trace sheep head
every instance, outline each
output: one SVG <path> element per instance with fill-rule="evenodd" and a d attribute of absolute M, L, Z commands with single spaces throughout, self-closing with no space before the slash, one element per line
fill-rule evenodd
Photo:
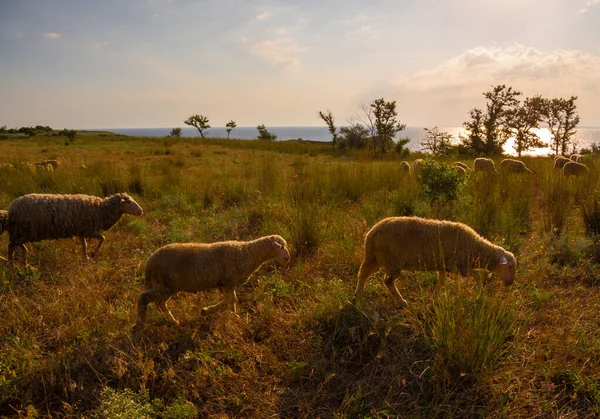
<path fill-rule="evenodd" d="M 290 255 L 288 250 L 285 244 L 282 244 L 276 241 L 272 241 L 271 245 L 274 251 L 274 256 L 273 258 L 277 260 L 280 264 L 285 265 L 289 263 L 290 259 Z"/>
<path fill-rule="evenodd" d="M 131 215 L 140 216 L 144 213 L 140 205 L 127 194 L 120 194 L 120 205 L 122 213 L 131 214 Z"/>
<path fill-rule="evenodd" d="M 514 281 L 516 273 L 516 260 L 514 256 L 509 252 L 506 253 L 508 254 L 500 256 L 497 272 L 505 286 L 511 285 Z"/>

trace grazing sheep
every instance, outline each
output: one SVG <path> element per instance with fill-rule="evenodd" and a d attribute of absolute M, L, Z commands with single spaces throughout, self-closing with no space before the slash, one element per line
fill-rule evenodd
<path fill-rule="evenodd" d="M 400 169 L 402 173 L 407 173 L 408 175 L 411 171 L 411 167 L 410 164 L 406 161 L 402 161 L 400 165 Z"/>
<path fill-rule="evenodd" d="M 462 162 L 458 161 L 457 160 L 454 164 L 453 162 L 453 166 L 458 167 L 459 167 L 463 168 L 465 172 L 471 171 L 472 170 L 469 166 Z"/>
<path fill-rule="evenodd" d="M 166 306 L 168 299 L 178 291 L 195 292 L 219 288 L 224 297 L 219 303 L 201 309 L 201 314 L 204 315 L 215 312 L 227 306 L 237 315 L 237 301 L 236 291 L 238 287 L 247 282 L 250 276 L 259 269 L 262 264 L 274 258 L 284 265 L 289 262 L 290 257 L 286 241 L 278 235 L 270 235 L 251 241 L 230 241 L 211 243 L 177 243 L 163 246 L 150 256 L 145 265 L 145 290 L 139 295 L 137 320 L 134 329 L 138 328 L 145 322 L 147 306 L 152 301 L 163 314 L 168 314 L 174 322 L 178 323 Z"/>
<path fill-rule="evenodd" d="M 585 164 L 586 162 L 590 162 L 591 160 L 589 155 L 579 155 L 577 158 L 576 162 Z"/>
<path fill-rule="evenodd" d="M 580 154 L 574 153 L 576 154 L 571 154 L 569 158 L 572 162 L 573 161 L 577 162 L 579 157 L 583 156 Z"/>
<path fill-rule="evenodd" d="M 34 164 L 36 166 L 40 168 L 42 168 L 48 171 L 52 171 L 58 168 L 60 164 L 61 163 L 57 160 L 53 159 L 49 160 L 45 160 Z"/>
<path fill-rule="evenodd" d="M 571 160 L 563 156 L 555 156 L 554 161 L 554 169 L 562 169 L 565 164 L 570 162 Z"/>
<path fill-rule="evenodd" d="M 419 174 L 421 171 L 425 162 L 423 159 L 415 159 L 413 163 L 413 171 L 415 174 Z"/>
<path fill-rule="evenodd" d="M 512 253 L 489 242 L 468 226 L 462 223 L 414 217 L 392 217 L 378 221 L 365 236 L 365 256 L 359 271 L 355 296 L 356 300 L 360 300 L 367 278 L 381 268 L 386 275 L 383 283 L 400 304 L 407 304 L 396 287 L 395 282 L 400 276 L 402 270 L 427 271 L 438 271 L 440 282 L 444 281 L 445 271 L 456 272 L 466 276 L 472 269 L 485 269 L 497 272 L 505 285 L 511 285 L 515 279 L 516 259 Z"/>
<path fill-rule="evenodd" d="M 519 160 L 511 159 L 503 159 L 500 163 L 500 168 L 505 171 L 509 172 L 518 173 L 525 173 L 532 174 L 532 171 L 526 167 L 525 163 Z"/>
<path fill-rule="evenodd" d="M 100 241 L 91 254 L 93 258 L 99 251 L 105 238 L 100 233 L 109 229 L 120 220 L 123 214 L 142 215 L 144 210 L 126 193 L 119 193 L 103 199 L 95 196 L 77 195 L 31 194 L 20 197 L 9 204 L 6 230 L 9 234 L 8 260 L 11 265 L 14 252 L 17 247 L 21 247 L 25 254 L 25 261 L 27 265 L 27 251 L 25 243 L 51 239 L 78 237 L 81 241 L 84 259 L 88 259 L 86 238 L 96 238 Z"/>
<path fill-rule="evenodd" d="M 455 166 L 451 166 L 457 171 L 459 175 L 464 176 L 466 176 L 467 172 L 467 171 L 464 167 L 456 165 L 453 165 Z"/>
<path fill-rule="evenodd" d="M 480 171 L 488 173 L 497 173 L 496 170 L 494 162 L 490 159 L 481 157 L 476 159 L 475 158 L 473 167 L 475 171 Z"/>
<path fill-rule="evenodd" d="M 570 161 L 564 165 L 562 169 L 563 171 L 563 175 L 566 176 L 586 174 L 589 174 L 589 170 L 587 166 L 584 164 L 572 161 Z"/>

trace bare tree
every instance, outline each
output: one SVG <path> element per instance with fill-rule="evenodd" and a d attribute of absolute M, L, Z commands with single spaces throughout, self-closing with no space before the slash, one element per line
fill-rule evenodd
<path fill-rule="evenodd" d="M 450 149 L 453 137 L 450 133 L 446 132 L 440 132 L 436 125 L 433 129 L 424 128 L 425 133 L 423 141 L 421 142 L 421 146 L 424 151 L 430 151 L 435 154 L 447 155 Z"/>

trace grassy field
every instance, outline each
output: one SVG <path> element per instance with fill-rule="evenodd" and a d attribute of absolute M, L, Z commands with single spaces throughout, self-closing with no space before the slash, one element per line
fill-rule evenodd
<path fill-rule="evenodd" d="M 0 169 L 0 209 L 6 209 L 12 200 L 26 193 L 80 193 L 103 196 L 128 191 L 144 209 L 143 217 L 124 216 L 106 235 L 106 242 L 94 262 L 83 262 L 77 240 L 46 241 L 30 244 L 30 269 L 18 259 L 14 270 L 0 263 L 0 417 L 224 417 L 382 418 L 387 417 L 598 417 L 600 413 L 600 245 L 593 229 L 600 224 L 598 160 L 591 161 L 592 176 L 566 179 L 554 172 L 552 158 L 524 158 L 534 175 L 501 174 L 490 177 L 473 174 L 467 178 L 458 199 L 440 208 L 431 204 L 418 177 L 401 173 L 397 156 L 376 157 L 368 152 L 342 154 L 327 146 L 295 141 L 282 142 L 133 138 L 121 136 L 79 137 L 69 146 L 59 137 L 37 137 L 0 141 L 0 163 L 12 163 L 16 169 Z M 410 305 L 400 310 L 381 283 L 381 272 L 367 282 L 364 301 L 358 307 L 351 302 L 367 230 L 381 218 L 397 215 L 417 215 L 465 222 L 492 241 L 513 252 L 519 262 L 515 284 L 505 288 L 496 277 L 462 278 L 454 274 L 444 287 L 436 287 L 436 273 L 406 273 L 397 286 Z M 240 319 L 227 311 L 201 318 L 199 309 L 220 299 L 218 291 L 176 295 L 168 304 L 180 325 L 171 324 L 150 304 L 144 333 L 138 340 L 131 337 L 145 261 L 155 249 L 172 242 L 207 242 L 233 239 L 246 240 L 277 233 L 289 242 L 292 259 L 288 267 L 267 263 L 238 291 Z M 27 171 L 18 164 L 57 158 L 62 164 L 55 172 Z M 0 236 L 0 254 L 6 256 L 8 236 Z"/>

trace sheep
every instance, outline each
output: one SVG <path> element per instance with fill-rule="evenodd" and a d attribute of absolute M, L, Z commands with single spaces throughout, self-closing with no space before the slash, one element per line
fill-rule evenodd
<path fill-rule="evenodd" d="M 486 269 L 498 273 L 504 285 L 508 286 L 514 282 L 516 269 L 516 260 L 513 254 L 499 246 L 493 244 L 478 234 L 470 227 L 462 223 L 414 217 L 392 217 L 378 221 L 365 236 L 365 255 L 358 274 L 358 281 L 355 293 L 355 300 L 360 301 L 367 278 L 382 268 L 386 275 L 383 283 L 395 299 L 403 306 L 407 304 L 394 283 L 400 276 L 402 270 L 429 271 L 438 271 L 440 282 L 444 283 L 445 271 L 458 271 L 463 277 L 475 269 Z"/>
<path fill-rule="evenodd" d="M 464 176 L 466 176 L 467 172 L 467 171 L 464 167 L 456 165 L 453 165 L 455 166 L 451 166 L 457 171 L 459 175 Z"/>
<path fill-rule="evenodd" d="M 402 173 L 404 173 L 408 174 L 411 172 L 411 168 L 410 164 L 406 161 L 402 161 L 400 165 L 400 169 Z"/>
<path fill-rule="evenodd" d="M 580 154 L 574 153 L 576 154 L 571 154 L 569 158 L 572 162 L 573 161 L 577 162 L 579 158 L 579 157 L 583 156 Z"/>
<path fill-rule="evenodd" d="M 459 167 L 463 168 L 465 172 L 471 171 L 472 170 L 469 166 L 462 162 L 458 161 L 457 160 L 454 164 L 453 162 L 453 166 L 458 167 Z"/>
<path fill-rule="evenodd" d="M 15 249 L 21 247 L 25 254 L 25 264 L 27 265 L 27 250 L 25 243 L 51 239 L 78 237 L 81 243 L 84 259 L 88 260 L 86 238 L 97 238 L 99 242 L 96 248 L 92 251 L 91 256 L 95 257 L 99 251 L 105 239 L 101 232 L 109 229 L 120 219 L 123 214 L 142 215 L 144 210 L 127 194 L 121 193 L 104 198 L 81 195 L 30 194 L 20 197 L 9 203 L 6 229 L 9 234 L 8 261 L 11 265 Z"/>
<path fill-rule="evenodd" d="M 60 164 L 61 163 L 57 160 L 53 159 L 49 160 L 45 160 L 40 162 L 34 163 L 34 166 L 48 171 L 52 171 L 56 169 L 57 169 Z"/>
<path fill-rule="evenodd" d="M 475 158 L 473 167 L 475 171 L 480 171 L 488 173 L 496 173 L 496 170 L 494 162 L 490 159 L 481 157 L 476 159 Z"/>
<path fill-rule="evenodd" d="M 415 159 L 413 163 L 413 171 L 415 174 L 419 174 L 421 171 L 425 162 L 423 159 Z"/>
<path fill-rule="evenodd" d="M 532 171 L 526 167 L 525 163 L 519 160 L 511 159 L 503 159 L 500 163 L 500 168 L 505 171 L 509 172 L 518 173 L 525 173 L 532 174 Z"/>
<path fill-rule="evenodd" d="M 562 169 L 563 171 L 563 175 L 566 176 L 585 174 L 589 174 L 589 170 L 587 166 L 584 164 L 572 161 L 570 161 L 564 165 Z"/>
<path fill-rule="evenodd" d="M 570 162 L 571 160 L 563 156 L 555 156 L 554 161 L 554 169 L 562 169 L 565 164 Z"/>
<path fill-rule="evenodd" d="M 216 304 L 201 309 L 201 314 L 206 315 L 222 309 L 226 306 L 237 315 L 237 301 L 236 290 L 267 261 L 275 259 L 282 264 L 288 264 L 290 257 L 286 242 L 280 235 L 270 235 L 250 241 L 228 241 L 212 243 L 176 243 L 163 246 L 151 255 L 145 265 L 145 290 L 141 292 L 138 298 L 138 313 L 134 330 L 138 329 L 145 322 L 147 306 L 152 301 L 164 315 L 168 315 L 177 325 L 178 323 L 166 306 L 168 299 L 178 291 L 195 292 L 219 288 L 224 298 Z"/>

